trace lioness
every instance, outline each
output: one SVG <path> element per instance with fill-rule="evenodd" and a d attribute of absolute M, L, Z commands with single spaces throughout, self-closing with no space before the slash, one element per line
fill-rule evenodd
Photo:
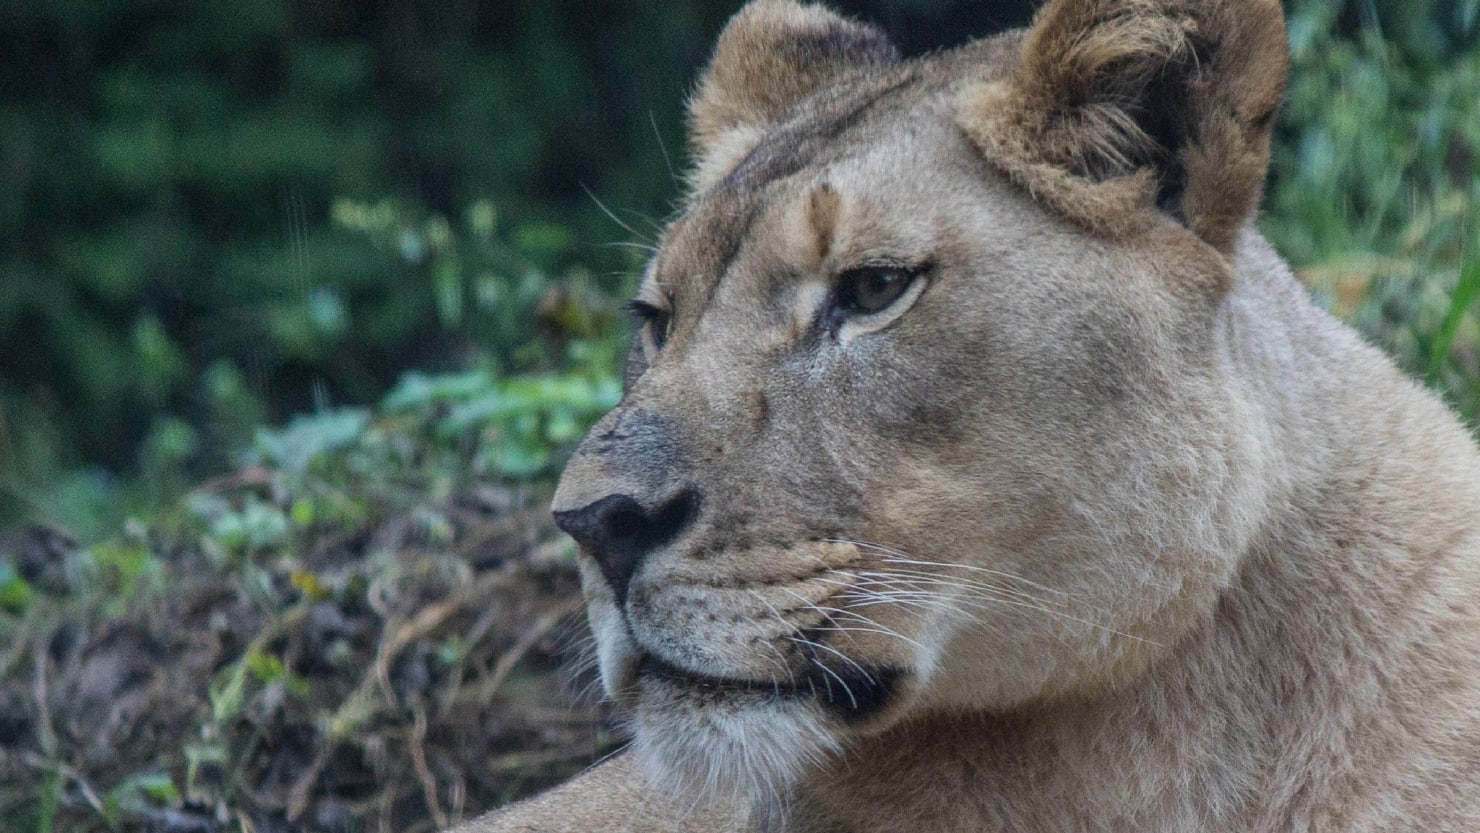
<path fill-rule="evenodd" d="M 757 0 L 730 22 L 690 107 L 696 162 L 688 206 L 665 232 L 633 307 L 643 322 L 628 362 L 625 399 L 590 432 L 562 475 L 554 516 L 577 541 L 605 690 L 631 712 L 632 750 L 561 789 L 461 828 L 467 833 L 502 831 L 1288 831 L 1478 831 L 1480 814 L 1480 454 L 1456 418 L 1351 331 L 1316 308 L 1251 224 L 1287 66 L 1281 10 L 1275 0 L 1051 0 L 1029 29 L 906 62 L 878 30 L 790 0 Z"/>

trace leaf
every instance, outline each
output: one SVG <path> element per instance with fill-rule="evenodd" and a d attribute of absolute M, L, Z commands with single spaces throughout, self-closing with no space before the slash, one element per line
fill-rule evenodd
<path fill-rule="evenodd" d="M 318 513 L 313 501 L 306 498 L 300 498 L 293 501 L 290 508 L 290 515 L 293 525 L 301 529 L 313 526 Z"/>
<path fill-rule="evenodd" d="M 257 651 L 251 651 L 245 656 L 243 661 L 247 668 L 260 680 L 264 682 L 272 682 L 282 679 L 287 675 L 287 671 L 281 659 L 268 653 Z"/>
<path fill-rule="evenodd" d="M 555 224 L 531 222 L 520 226 L 515 233 L 515 243 L 519 248 L 532 254 L 545 254 L 558 252 L 568 248 L 574 243 L 574 235 L 569 229 Z"/>
<path fill-rule="evenodd" d="M 325 455 L 344 448 L 355 442 L 369 425 L 370 415 L 367 410 L 359 408 L 339 408 L 313 415 L 295 418 L 285 427 L 275 431 L 259 430 L 254 445 L 257 453 L 265 463 L 294 471 L 304 471 L 316 460 Z"/>
<path fill-rule="evenodd" d="M 549 464 L 550 456 L 548 452 L 542 449 L 521 447 L 510 445 L 500 449 L 495 456 L 494 467 L 499 473 L 514 477 L 530 477 L 538 474 Z"/>
<path fill-rule="evenodd" d="M 62 779 L 60 771 L 56 766 L 46 768 L 44 782 L 35 789 L 36 801 L 30 815 L 32 822 L 29 829 L 37 833 L 53 833 L 55 826 L 55 820 L 62 791 Z"/>
<path fill-rule="evenodd" d="M 10 562 L 6 561 L 0 561 L 0 608 L 10 613 L 18 615 L 24 611 L 31 599 L 33 592 L 28 583 L 19 575 Z"/>
<path fill-rule="evenodd" d="M 305 570 L 293 570 L 290 575 L 290 584 L 307 598 L 319 601 L 329 598 L 330 593 L 319 580 L 317 575 L 311 571 Z"/>
<path fill-rule="evenodd" d="M 128 776 L 106 794 L 103 800 L 105 815 L 111 825 L 117 825 L 124 813 L 139 813 L 153 806 L 178 804 L 181 794 L 168 774 L 161 772 L 142 772 Z"/>
<path fill-rule="evenodd" d="M 431 376 L 417 372 L 410 372 L 403 376 L 399 384 L 382 400 L 381 407 L 387 411 L 398 411 L 421 408 L 434 403 L 463 400 L 488 392 L 494 387 L 495 382 L 492 375 L 481 369 L 467 372 Z"/>
<path fill-rule="evenodd" d="M 247 666 L 245 661 L 237 661 L 229 665 L 214 677 L 208 687 L 208 696 L 211 704 L 213 720 L 217 723 L 222 723 L 240 714 L 245 701 L 245 687 L 247 675 Z"/>
<path fill-rule="evenodd" d="M 1464 314 L 1480 295 L 1480 253 L 1476 253 L 1463 268 L 1458 282 L 1451 296 L 1448 311 L 1431 345 L 1425 383 L 1433 386 L 1437 384 Z"/>

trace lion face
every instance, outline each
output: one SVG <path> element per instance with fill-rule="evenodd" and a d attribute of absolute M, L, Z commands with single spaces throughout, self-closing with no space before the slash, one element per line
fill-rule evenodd
<path fill-rule="evenodd" d="M 633 307 L 641 320 L 622 402 L 592 429 L 565 470 L 553 504 L 558 523 L 581 544 L 584 587 L 606 692 L 631 708 L 636 747 L 652 775 L 689 794 L 775 808 L 810 767 L 825 765 L 855 738 L 937 711 L 999 711 L 1050 698 L 1090 696 L 1140 673 L 1210 611 L 1260 513 L 1264 449 L 1249 430 L 1247 401 L 1222 381 L 1216 313 L 1228 281 L 1227 230 L 1196 202 L 1198 182 L 1180 165 L 1176 210 L 1168 210 L 1160 154 L 1116 177 L 1063 168 L 1068 185 L 1046 200 L 1015 167 L 1011 139 L 973 109 L 1019 83 L 1042 27 L 1055 22 L 1051 5 L 1025 47 L 1016 35 L 924 61 L 898 63 L 880 34 L 812 7 L 762 0 L 729 24 L 693 110 L 699 166 L 690 205 L 666 231 Z M 1083 200 L 1065 211 L 1056 200 L 1073 199 L 1074 176 L 1084 180 Z M 1103 207 L 1137 216 L 1093 218 Z"/>

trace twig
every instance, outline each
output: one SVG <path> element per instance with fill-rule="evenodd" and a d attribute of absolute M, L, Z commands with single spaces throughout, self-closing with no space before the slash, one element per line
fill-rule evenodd
<path fill-rule="evenodd" d="M 592 757 L 592 749 L 583 747 L 578 749 L 565 747 L 559 748 L 510 753 L 490 758 L 485 765 L 486 770 L 499 773 L 524 770 L 538 766 Z"/>
<path fill-rule="evenodd" d="M 332 739 L 324 742 L 316 754 L 310 766 L 295 782 L 289 794 L 287 817 L 289 822 L 296 822 L 307 808 L 313 787 L 322 773 L 336 744 Z"/>
<path fill-rule="evenodd" d="M 422 610 L 406 622 L 392 626 L 388 623 L 389 636 L 383 638 L 374 663 L 375 674 L 386 702 L 394 708 L 398 705 L 390 679 L 390 664 L 405 647 L 437 630 L 446 620 L 472 602 L 484 599 L 488 593 L 511 580 L 513 574 L 509 569 L 504 569 L 483 577 L 463 587 L 446 599 Z"/>
<path fill-rule="evenodd" d="M 33 753 L 27 752 L 22 755 L 23 762 L 28 766 L 45 772 L 54 773 L 70 781 L 77 786 L 84 799 L 93 810 L 102 816 L 106 816 L 105 806 L 95 790 L 83 775 L 73 767 L 59 761 L 50 761 Z"/>
<path fill-rule="evenodd" d="M 47 664 L 46 656 L 47 650 L 38 638 L 33 649 L 33 695 L 38 711 L 38 741 L 46 758 L 55 758 L 57 754 L 58 740 L 52 724 L 46 668 Z"/>
<path fill-rule="evenodd" d="M 446 715 L 452 708 L 464 683 L 465 672 L 468 662 L 468 651 L 462 651 L 457 666 L 447 677 L 447 682 L 438 698 L 438 715 Z M 480 616 L 463 636 L 463 644 L 470 647 L 478 644 L 496 624 L 499 612 L 496 606 L 488 604 Z"/>
<path fill-rule="evenodd" d="M 448 794 L 451 805 L 451 823 L 456 824 L 463 820 L 466 808 L 467 788 L 466 774 L 460 767 L 448 787 Z"/>
<path fill-rule="evenodd" d="M 424 744 L 427 730 L 427 721 L 425 709 L 419 703 L 413 707 L 413 730 L 410 745 L 412 761 L 421 783 L 424 798 L 439 830 L 450 826 L 448 818 L 442 807 L 438 796 L 436 780 L 427 763 Z"/>
<path fill-rule="evenodd" d="M 377 815 L 377 833 L 392 833 L 392 810 L 396 797 L 396 791 L 388 789 L 381 791 L 379 811 Z"/>
<path fill-rule="evenodd" d="M 197 487 L 197 491 L 222 492 L 246 486 L 264 486 L 271 485 L 274 471 L 261 466 L 249 466 L 237 471 L 208 480 Z"/>
<path fill-rule="evenodd" d="M 21 632 L 16 634 L 13 642 L 0 656 L 0 677 L 8 676 L 10 669 L 20 661 L 31 644 L 28 638 L 29 624 L 23 621 L 21 625 Z"/>
<path fill-rule="evenodd" d="M 572 599 L 565 601 L 553 610 L 546 611 L 529 630 L 522 635 L 519 641 L 497 660 L 489 680 L 479 687 L 478 702 L 489 702 L 516 665 L 532 648 L 541 639 L 567 615 L 579 607 L 580 601 Z"/>

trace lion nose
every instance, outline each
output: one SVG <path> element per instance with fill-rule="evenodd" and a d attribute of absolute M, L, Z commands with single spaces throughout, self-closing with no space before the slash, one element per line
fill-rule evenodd
<path fill-rule="evenodd" d="M 698 516 L 699 494 L 690 488 L 654 505 L 645 505 L 628 495 L 618 494 L 605 497 L 577 509 L 553 512 L 556 524 L 569 535 L 594 559 L 617 598 L 618 604 L 624 604 L 630 580 L 644 557 L 653 550 L 675 539 Z"/>

